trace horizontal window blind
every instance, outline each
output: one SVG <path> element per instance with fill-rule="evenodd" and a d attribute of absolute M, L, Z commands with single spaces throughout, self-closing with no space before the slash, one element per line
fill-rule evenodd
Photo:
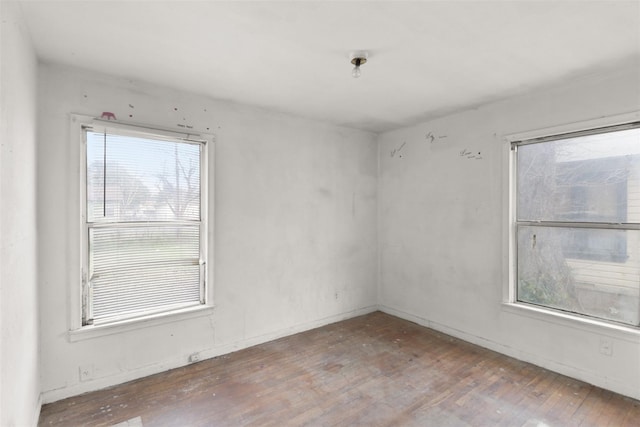
<path fill-rule="evenodd" d="M 91 281 L 93 297 L 93 315 L 95 320 L 170 308 L 177 304 L 200 303 L 199 227 L 168 227 L 99 228 L 90 230 L 89 251 L 89 260 L 91 267 Z"/>
<path fill-rule="evenodd" d="M 86 231 L 88 235 L 88 279 L 86 284 L 84 324 L 98 324 L 201 304 L 203 300 L 203 254 L 201 243 L 203 226 L 201 218 L 201 144 L 178 141 L 172 141 L 86 130 Z"/>

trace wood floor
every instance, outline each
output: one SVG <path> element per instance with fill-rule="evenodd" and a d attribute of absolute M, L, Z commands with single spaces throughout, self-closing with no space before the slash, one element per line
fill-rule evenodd
<path fill-rule="evenodd" d="M 301 426 L 477 426 L 640 426 L 640 402 L 496 353 L 382 313 L 376 312 L 142 379 L 43 406 L 39 426 L 123 426 Z"/>

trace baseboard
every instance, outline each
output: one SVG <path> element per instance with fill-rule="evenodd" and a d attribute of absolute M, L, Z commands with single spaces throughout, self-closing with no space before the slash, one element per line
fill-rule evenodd
<path fill-rule="evenodd" d="M 600 375 L 594 372 L 586 371 L 548 359 L 483 338 L 413 314 L 383 305 L 379 305 L 378 309 L 383 312 L 415 323 L 465 341 L 514 358 L 596 386 L 605 389 L 639 400 L 640 400 L 640 390 L 630 386 Z"/>
<path fill-rule="evenodd" d="M 320 327 L 333 323 L 371 313 L 379 310 L 378 305 L 373 305 L 343 313 L 338 314 L 286 328 L 275 332 L 249 338 L 244 340 L 201 352 L 203 359 L 207 359 L 221 355 L 227 354 L 260 344 Z"/>
<path fill-rule="evenodd" d="M 171 359 L 118 374 L 70 385 L 63 388 L 45 391 L 41 395 L 41 404 L 46 404 L 70 397 L 116 385 L 183 366 L 188 365 L 187 358 L 182 354 Z M 297 333 L 303 332 L 326 325 L 373 312 L 379 310 L 377 305 L 365 307 L 299 324 L 263 335 L 248 338 L 229 344 L 203 350 L 199 352 L 202 361 L 203 360 L 227 354 Z"/>

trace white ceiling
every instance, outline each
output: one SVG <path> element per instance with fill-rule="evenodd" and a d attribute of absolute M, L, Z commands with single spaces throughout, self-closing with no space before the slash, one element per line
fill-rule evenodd
<path fill-rule="evenodd" d="M 640 76 L 640 1 L 513 1 L 335 2 L 100 1 L 21 1 L 22 9 L 40 60 L 77 66 L 137 80 L 142 80 L 227 100 L 268 108 L 350 127 L 379 132 L 411 124 L 451 112 L 567 80 L 621 64 L 637 64 Z M 349 55 L 352 50 L 368 50 L 369 58 L 359 79 L 352 78 Z"/>

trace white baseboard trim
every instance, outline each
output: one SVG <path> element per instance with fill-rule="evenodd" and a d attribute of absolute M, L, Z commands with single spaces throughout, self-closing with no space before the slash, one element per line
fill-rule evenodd
<path fill-rule="evenodd" d="M 596 372 L 592 372 L 583 370 L 545 358 L 480 337 L 430 320 L 407 312 L 383 305 L 379 305 L 379 310 L 385 313 L 407 320 L 465 341 L 535 365 L 555 372 L 635 399 L 640 401 L 640 389 L 630 386 L 600 375 Z"/>
<path fill-rule="evenodd" d="M 41 394 L 40 401 L 42 405 L 70 397 L 116 385 L 172 369 L 188 365 L 188 356 L 182 355 L 154 364 L 141 367 L 114 375 L 95 379 L 90 381 L 75 383 L 62 388 L 45 391 Z M 373 312 L 378 310 L 378 305 L 373 305 L 303 323 L 262 335 L 248 338 L 229 344 L 199 351 L 202 360 L 204 360 L 230 353 L 287 336 L 317 328 L 326 325 Z"/>
<path fill-rule="evenodd" d="M 246 339 L 242 341 L 220 346 L 214 349 L 202 351 L 203 360 L 221 355 L 227 354 L 284 337 L 314 329 L 323 326 L 374 312 L 379 310 L 377 305 L 370 306 L 331 316 L 297 325 L 271 333 Z"/>

